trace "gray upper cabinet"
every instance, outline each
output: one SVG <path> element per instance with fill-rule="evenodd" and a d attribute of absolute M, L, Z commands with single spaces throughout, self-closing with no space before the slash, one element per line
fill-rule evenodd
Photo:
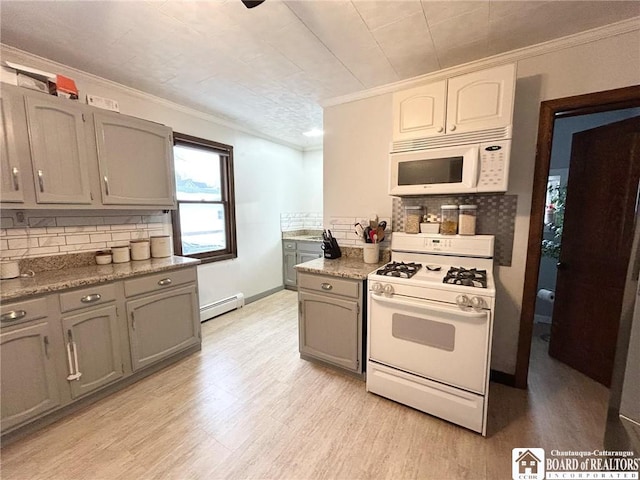
<path fill-rule="evenodd" d="M 161 206 L 175 209 L 175 182 L 173 172 L 173 146 L 171 129 L 165 126 L 126 116 L 95 112 L 94 119 L 102 197 L 102 203 L 106 205 L 138 205 Z"/>
<path fill-rule="evenodd" d="M 61 318 L 65 344 L 68 354 L 68 379 L 72 397 L 77 398 L 121 378 L 124 374 L 116 307 L 113 304 L 90 309 L 81 313 Z M 77 379 L 72 376 L 78 372 L 82 374 Z M 74 363 L 77 356 L 77 365 Z"/>
<path fill-rule="evenodd" d="M 70 101 L 44 95 L 32 96 L 25 96 L 25 103 L 35 191 L 37 204 L 83 204 L 90 205 L 92 201 L 87 161 L 88 150 L 87 149 L 82 108 Z"/>
<path fill-rule="evenodd" d="M 4 331 L 0 335 L 0 359 L 1 363 L 0 382 L 0 390 L 2 394 L 1 409 L 2 429 L 6 430 L 37 416 L 60 405 L 61 401 L 56 379 L 55 363 L 51 349 L 52 338 L 48 321 L 45 319 L 41 321 L 29 323 L 20 328 Z M 25 313 L 29 309 L 20 307 L 13 312 Z"/>
<path fill-rule="evenodd" d="M 0 177 L 1 181 L 0 186 L 0 201 L 12 203 L 24 203 L 24 191 L 22 171 L 15 148 L 15 144 L 13 132 L 14 124 L 12 120 L 12 111 L 11 98 L 5 97 L 0 97 L 0 169 L 1 173 Z"/>

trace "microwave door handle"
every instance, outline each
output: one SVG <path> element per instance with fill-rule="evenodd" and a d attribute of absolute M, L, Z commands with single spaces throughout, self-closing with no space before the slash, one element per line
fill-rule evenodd
<path fill-rule="evenodd" d="M 474 147 L 475 155 L 474 161 L 472 163 L 472 169 L 471 175 L 472 183 L 471 187 L 475 188 L 478 184 L 481 170 L 481 148 L 479 145 L 476 147 Z"/>

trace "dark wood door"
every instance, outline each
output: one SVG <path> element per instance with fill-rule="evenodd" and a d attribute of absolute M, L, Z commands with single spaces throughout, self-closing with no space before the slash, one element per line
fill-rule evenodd
<path fill-rule="evenodd" d="M 634 219 L 640 175 L 640 116 L 630 119 L 574 134 L 571 155 L 562 244 L 558 271 L 549 354 L 606 386 L 610 386 L 625 279 L 633 237 Z"/>

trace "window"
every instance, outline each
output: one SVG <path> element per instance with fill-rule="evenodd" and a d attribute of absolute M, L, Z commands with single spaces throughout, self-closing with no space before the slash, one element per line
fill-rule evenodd
<path fill-rule="evenodd" d="M 172 213 L 174 245 L 174 252 L 178 255 L 200 259 L 205 263 L 237 257 L 233 171 L 233 147 L 215 142 L 174 132 L 174 158 L 177 200 L 177 209 Z"/>

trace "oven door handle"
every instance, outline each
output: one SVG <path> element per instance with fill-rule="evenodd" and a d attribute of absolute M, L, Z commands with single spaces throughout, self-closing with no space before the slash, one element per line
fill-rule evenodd
<path fill-rule="evenodd" d="M 373 300 L 394 305 L 418 308 L 438 312 L 459 315 L 464 317 L 477 319 L 480 318 L 487 318 L 488 310 L 469 312 L 462 310 L 457 307 L 452 307 L 450 308 L 437 306 L 417 301 L 401 300 L 379 294 L 373 293 L 371 296 Z"/>

